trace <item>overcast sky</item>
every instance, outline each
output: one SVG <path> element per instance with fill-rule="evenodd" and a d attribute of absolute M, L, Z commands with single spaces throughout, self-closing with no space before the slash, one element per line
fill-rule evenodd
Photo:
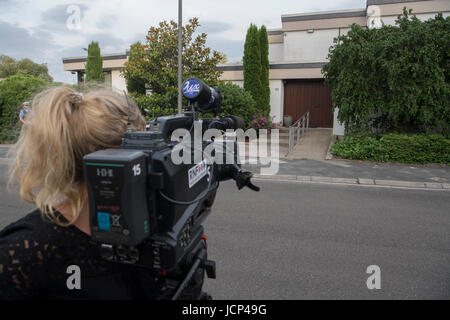
<path fill-rule="evenodd" d="M 68 72 L 63 71 L 62 58 L 86 55 L 85 49 L 92 40 L 100 42 L 102 54 L 125 52 L 133 42 L 145 40 L 145 35 L 150 27 L 163 20 L 177 20 L 178 8 L 178 0 L 98 0 L 92 1 L 38 0 L 0 0 L 0 53 L 19 59 L 27 57 L 38 63 L 47 63 L 50 74 L 55 80 L 70 83 L 75 83 L 75 76 Z M 184 0 L 183 9 L 184 22 L 193 17 L 198 17 L 202 26 L 199 31 L 208 33 L 208 46 L 227 54 L 228 61 L 238 61 L 242 59 L 243 45 L 246 31 L 250 23 L 263 24 L 270 29 L 281 27 L 281 15 L 319 11 L 365 8 L 366 0 Z M 80 24 L 74 19 L 76 12 L 68 10 L 71 5 L 80 9 Z"/>

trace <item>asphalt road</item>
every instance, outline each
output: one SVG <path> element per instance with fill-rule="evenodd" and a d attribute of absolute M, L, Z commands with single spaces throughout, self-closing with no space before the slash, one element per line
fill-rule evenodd
<path fill-rule="evenodd" d="M 262 190 L 258 194 L 247 189 L 238 191 L 232 182 L 222 184 L 217 196 L 214 211 L 204 224 L 208 235 L 209 257 L 217 262 L 217 280 L 207 279 L 204 288 L 217 299 L 450 299 L 450 193 L 446 191 L 434 191 L 341 185 L 314 184 L 308 183 L 257 181 Z M 0 165 L 0 228 L 24 215 L 31 206 L 20 202 L 17 195 L 5 193 L 5 165 Z M 381 289 L 368 290 L 366 283 L 369 276 L 366 272 L 369 265 L 378 265 L 381 271 Z"/>

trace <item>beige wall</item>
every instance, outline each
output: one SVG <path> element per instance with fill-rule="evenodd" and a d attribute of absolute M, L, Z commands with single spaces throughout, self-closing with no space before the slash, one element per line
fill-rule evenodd
<path fill-rule="evenodd" d="M 450 0 L 430 0 L 428 1 L 420 1 L 404 3 L 400 3 L 379 5 L 381 16 L 387 16 L 392 15 L 396 16 L 402 12 L 404 7 L 407 7 L 407 9 L 412 9 L 414 13 L 430 13 L 443 12 L 450 11 Z"/>
<path fill-rule="evenodd" d="M 124 66 L 127 61 L 127 59 L 115 59 L 111 60 L 103 60 L 103 69 L 121 68 L 124 67 Z M 64 70 L 66 71 L 70 71 L 85 70 L 85 68 L 86 62 L 67 62 L 63 64 L 64 66 Z"/>
<path fill-rule="evenodd" d="M 292 69 L 271 69 L 269 73 L 269 78 L 272 80 L 295 79 L 319 79 L 324 77 L 321 72 L 321 68 L 294 68 Z M 243 81 L 243 70 L 235 70 L 233 71 L 223 71 L 221 78 L 221 80 L 230 81 Z"/>
<path fill-rule="evenodd" d="M 283 34 L 278 34 L 280 35 L 276 34 L 278 35 L 268 35 L 268 40 L 269 44 L 274 43 L 283 43 Z"/>

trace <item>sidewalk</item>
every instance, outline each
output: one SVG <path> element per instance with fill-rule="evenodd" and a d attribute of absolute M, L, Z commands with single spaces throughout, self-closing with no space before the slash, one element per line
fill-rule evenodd
<path fill-rule="evenodd" d="M 326 156 L 329 145 L 332 138 L 332 129 L 324 128 L 313 128 L 307 130 L 305 136 L 300 139 L 299 143 L 295 145 L 292 151 L 288 154 L 287 159 L 301 159 L 320 160 L 324 160 Z"/>
<path fill-rule="evenodd" d="M 261 165 L 244 164 L 242 167 L 255 173 L 255 177 L 261 179 L 288 180 L 293 180 L 305 182 L 321 182 L 354 184 L 377 185 L 440 189 L 450 189 L 450 166 L 428 165 L 415 165 L 383 163 L 375 163 L 366 161 L 334 160 L 302 160 L 280 159 L 278 175 L 272 176 L 260 176 L 260 171 Z"/>
<path fill-rule="evenodd" d="M 262 159 L 258 158 L 256 154 L 246 152 L 249 157 L 259 164 L 243 164 L 242 168 L 253 172 L 258 179 L 286 180 L 293 180 L 305 182 L 316 182 L 394 186 L 401 187 L 407 187 L 439 189 L 450 189 L 450 166 L 440 165 L 417 165 L 385 163 L 376 163 L 367 161 L 347 160 L 311 160 L 291 159 L 283 158 L 281 154 L 279 159 L 271 159 L 270 154 L 264 159 L 278 163 L 279 169 L 276 175 L 261 176 L 260 172 L 261 167 L 269 167 L 260 165 Z M 5 157 L 10 146 L 0 145 L 0 164 L 7 164 L 11 161 Z"/>

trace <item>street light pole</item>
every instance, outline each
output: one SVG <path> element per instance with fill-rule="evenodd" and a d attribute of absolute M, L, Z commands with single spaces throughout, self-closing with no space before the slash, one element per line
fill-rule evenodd
<path fill-rule="evenodd" d="M 179 0 L 178 3 L 178 114 L 182 114 L 182 0 Z"/>

